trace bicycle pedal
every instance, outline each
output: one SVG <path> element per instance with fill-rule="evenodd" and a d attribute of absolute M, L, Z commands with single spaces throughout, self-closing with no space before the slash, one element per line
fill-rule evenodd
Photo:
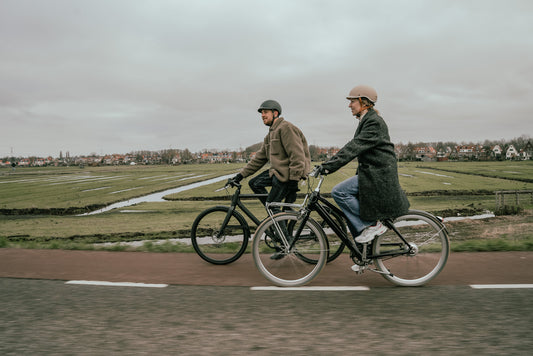
<path fill-rule="evenodd" d="M 355 265 L 351 266 L 352 271 L 356 272 L 358 274 L 362 274 L 366 268 L 366 265 L 360 266 L 362 265 L 354 264 Z"/>

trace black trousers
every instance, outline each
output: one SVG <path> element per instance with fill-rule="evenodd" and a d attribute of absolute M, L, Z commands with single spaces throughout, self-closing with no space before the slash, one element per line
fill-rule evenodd
<path fill-rule="evenodd" d="M 285 203 L 295 203 L 298 189 L 291 188 L 289 182 L 282 182 L 274 175 L 270 177 L 268 169 L 250 180 L 249 185 L 252 190 L 256 194 L 268 194 L 268 197 L 258 197 L 264 206 L 268 202 L 281 202 L 285 199 Z M 274 207 L 271 210 L 275 213 L 280 212 L 280 208 Z M 268 193 L 266 187 L 272 187 Z"/>

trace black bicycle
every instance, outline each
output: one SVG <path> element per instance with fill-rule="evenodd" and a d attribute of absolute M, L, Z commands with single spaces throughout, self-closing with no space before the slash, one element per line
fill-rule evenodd
<path fill-rule="evenodd" d="M 241 185 L 234 182 L 215 191 L 227 190 L 231 187 L 237 188 L 231 197 L 231 204 L 227 206 L 216 206 L 206 209 L 197 216 L 191 228 L 191 242 L 198 255 L 207 262 L 219 265 L 229 264 L 239 259 L 246 250 L 252 232 L 262 221 L 255 216 L 245 205 L 242 199 L 255 199 L 268 196 L 264 194 L 241 194 Z M 332 232 L 329 244 L 331 253 L 327 257 L 328 262 L 333 260 L 341 254 L 344 248 L 344 243 Z M 346 226 L 342 216 L 331 210 L 330 215 L 340 229 L 346 230 Z M 268 240 L 271 249 L 276 251 L 276 231 L 272 231 Z M 326 231 L 332 231 L 327 222 L 322 220 L 321 227 Z M 238 207 L 255 225 L 251 228 L 244 216 L 237 209 Z"/>
<path fill-rule="evenodd" d="M 308 283 L 319 274 L 326 263 L 329 252 L 328 239 L 321 225 L 311 217 L 311 212 L 316 212 L 350 250 L 350 256 L 355 265 L 351 268 L 359 274 L 367 270 L 379 273 L 385 278 L 395 284 L 403 286 L 417 286 L 425 284 L 437 276 L 445 266 L 449 255 L 449 245 L 448 232 L 440 219 L 427 212 L 412 209 L 406 214 L 393 219 L 386 219 L 382 222 L 389 230 L 368 243 L 360 244 L 354 242 L 332 216 L 331 212 L 344 216 L 341 210 L 320 195 L 320 189 L 325 177 L 315 169 L 310 176 L 316 176 L 318 183 L 313 192 L 309 194 L 303 204 L 270 203 L 269 205 L 288 206 L 299 209 L 299 212 L 286 212 L 273 215 L 263 221 L 256 231 L 253 240 L 252 250 L 254 261 L 261 274 L 274 284 L 282 286 L 298 286 Z M 278 260 L 269 259 L 268 255 L 274 250 L 282 251 L 285 256 Z M 273 250 L 270 233 L 274 229 L 281 238 Z"/>

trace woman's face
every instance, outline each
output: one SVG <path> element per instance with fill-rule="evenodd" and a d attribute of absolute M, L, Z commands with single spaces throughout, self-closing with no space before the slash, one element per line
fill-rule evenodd
<path fill-rule="evenodd" d="M 349 107 L 351 109 L 352 113 L 353 116 L 357 116 L 359 117 L 362 110 L 362 107 L 357 97 L 356 99 L 348 99 L 350 100 Z"/>

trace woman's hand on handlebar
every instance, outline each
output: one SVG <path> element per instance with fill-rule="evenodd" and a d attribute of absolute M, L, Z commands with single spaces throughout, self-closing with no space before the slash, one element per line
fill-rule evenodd
<path fill-rule="evenodd" d="M 318 166 L 315 166 L 314 168 L 308 176 L 315 177 L 322 175 L 326 175 L 330 172 L 321 165 Z"/>

